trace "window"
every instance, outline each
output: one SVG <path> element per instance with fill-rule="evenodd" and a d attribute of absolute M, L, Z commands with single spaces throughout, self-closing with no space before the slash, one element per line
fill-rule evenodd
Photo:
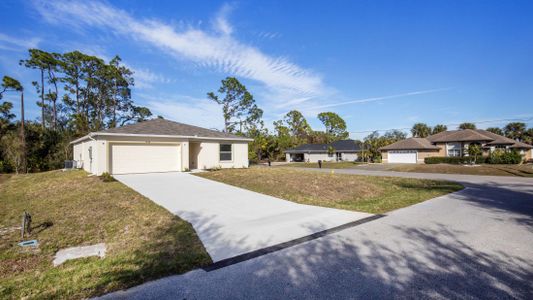
<path fill-rule="evenodd" d="M 232 159 L 232 145 L 230 144 L 220 144 L 220 153 L 219 158 L 220 156 L 220 161 L 231 161 Z"/>
<path fill-rule="evenodd" d="M 457 157 L 461 156 L 460 149 L 448 149 L 448 156 L 453 157 Z"/>

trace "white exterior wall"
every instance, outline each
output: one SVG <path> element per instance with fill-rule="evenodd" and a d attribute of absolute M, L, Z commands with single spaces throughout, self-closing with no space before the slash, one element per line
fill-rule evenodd
<path fill-rule="evenodd" d="M 355 161 L 359 158 L 358 157 L 357 153 L 341 153 L 342 160 L 345 161 Z"/>
<path fill-rule="evenodd" d="M 88 140 L 74 145 L 73 154 L 73 160 L 77 161 L 77 166 L 81 168 L 90 173 L 97 168 L 98 153 L 96 145 L 96 141 Z M 90 157 L 89 150 L 92 146 L 92 160 Z"/>
<path fill-rule="evenodd" d="M 160 143 L 181 145 L 181 170 L 184 171 L 189 168 L 189 140 L 184 139 L 166 138 L 128 137 L 116 136 L 107 136 L 104 141 L 103 137 L 97 137 L 96 140 L 86 140 L 73 145 L 73 159 L 79 162 L 80 166 L 86 171 L 93 174 L 100 175 L 105 172 L 111 172 L 111 145 L 123 143 L 144 145 L 142 144 L 155 144 Z M 248 168 L 248 142 L 222 141 L 193 141 L 199 143 L 198 164 L 198 168 L 203 169 L 215 168 L 219 167 L 224 168 Z M 219 161 L 219 146 L 221 143 L 228 144 L 232 144 L 232 161 Z M 88 150 L 92 146 L 92 164 L 89 158 Z M 142 156 L 138 158 L 142 160 Z"/>
<path fill-rule="evenodd" d="M 305 161 L 306 162 L 312 162 L 310 163 L 318 162 L 318 160 L 325 161 L 336 161 L 335 154 L 331 156 L 330 156 L 326 153 L 309 153 Z M 307 159 L 308 157 L 308 161 Z"/>
<path fill-rule="evenodd" d="M 248 168 L 248 143 L 225 141 L 205 142 L 201 142 L 199 146 L 198 161 L 198 168 L 202 169 L 223 168 Z M 232 161 L 220 161 L 220 157 L 219 153 L 220 149 L 220 144 L 232 144 Z"/>

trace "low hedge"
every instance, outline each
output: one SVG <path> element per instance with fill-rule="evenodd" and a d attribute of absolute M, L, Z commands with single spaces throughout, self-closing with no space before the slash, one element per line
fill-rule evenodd
<path fill-rule="evenodd" d="M 489 157 L 477 157 L 475 160 L 473 156 L 463 157 L 428 157 L 423 160 L 427 164 L 438 164 L 442 163 L 449 164 L 470 164 L 474 163 L 479 164 L 485 163 L 490 164 L 517 164 L 521 163 L 523 159 L 519 152 L 513 151 L 508 152 L 497 150 L 491 153 Z"/>
<path fill-rule="evenodd" d="M 487 157 L 483 157 L 479 156 L 475 160 L 474 162 L 474 157 L 426 157 L 423 161 L 427 164 L 438 164 L 442 163 L 449 164 L 460 164 L 485 163 L 489 162 Z"/>

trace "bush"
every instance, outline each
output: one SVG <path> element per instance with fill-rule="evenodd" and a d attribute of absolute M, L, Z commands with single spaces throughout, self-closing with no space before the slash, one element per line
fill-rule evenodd
<path fill-rule="evenodd" d="M 508 152 L 498 149 L 490 153 L 489 159 L 489 163 L 494 164 L 517 164 L 521 163 L 523 159 L 521 155 L 516 151 L 515 150 Z"/>
<path fill-rule="evenodd" d="M 475 162 L 477 164 L 483 163 L 487 163 L 487 158 L 482 156 L 475 158 L 473 156 L 470 156 L 466 157 L 426 157 L 423 161 L 427 164 L 437 164 L 441 163 L 450 164 L 471 164 Z"/>
<path fill-rule="evenodd" d="M 521 163 L 523 159 L 519 152 L 513 151 L 508 152 L 501 150 L 496 150 L 491 153 L 489 157 L 478 157 L 475 159 L 475 163 L 478 164 L 486 163 L 491 164 L 517 164 Z M 441 163 L 450 164 L 470 164 L 474 163 L 474 156 L 470 156 L 466 157 L 428 157 L 423 160 L 427 164 L 437 164 Z"/>
<path fill-rule="evenodd" d="M 104 182 L 110 182 L 117 181 L 109 174 L 111 173 L 105 172 L 100 176 L 100 179 Z"/>

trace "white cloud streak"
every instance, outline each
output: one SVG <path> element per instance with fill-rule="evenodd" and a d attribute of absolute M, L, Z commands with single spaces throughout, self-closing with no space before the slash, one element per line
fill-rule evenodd
<path fill-rule="evenodd" d="M 30 48 L 37 48 L 41 40 L 40 38 L 32 38 L 22 39 L 1 33 L 0 34 L 0 49 L 14 51 L 25 51 Z"/>
<path fill-rule="evenodd" d="M 285 58 L 269 56 L 258 49 L 238 41 L 232 34 L 233 30 L 227 19 L 227 15 L 231 10 L 231 6 L 224 6 L 217 16 L 214 23 L 217 33 L 210 32 L 196 28 L 190 28 L 179 31 L 175 28 L 157 20 L 140 20 L 121 10 L 100 2 L 37 1 L 34 8 L 49 22 L 63 25 L 68 24 L 74 26 L 88 26 L 111 30 L 120 35 L 128 36 L 143 43 L 147 43 L 177 58 L 188 60 L 202 67 L 225 73 L 258 81 L 264 84 L 269 89 L 299 95 L 320 95 L 324 88 L 321 77 L 311 71 L 304 69 Z"/>
<path fill-rule="evenodd" d="M 312 107 L 312 109 L 319 109 L 333 107 L 341 106 L 351 104 L 359 104 L 393 99 L 405 97 L 419 95 L 435 93 L 450 90 L 453 88 L 440 88 L 438 89 L 422 90 L 399 94 L 386 96 L 368 98 L 348 101 L 339 102 L 316 106 Z"/>
<path fill-rule="evenodd" d="M 181 122 L 202 127 L 220 129 L 223 122 L 221 107 L 214 102 L 205 98 L 198 98 L 182 95 L 175 96 L 146 94 L 142 93 L 138 93 L 138 96 L 144 100 L 144 104 L 151 110 L 154 115 L 161 115 L 167 119 L 178 120 Z M 161 99 L 166 99 L 163 101 L 159 100 Z"/>

